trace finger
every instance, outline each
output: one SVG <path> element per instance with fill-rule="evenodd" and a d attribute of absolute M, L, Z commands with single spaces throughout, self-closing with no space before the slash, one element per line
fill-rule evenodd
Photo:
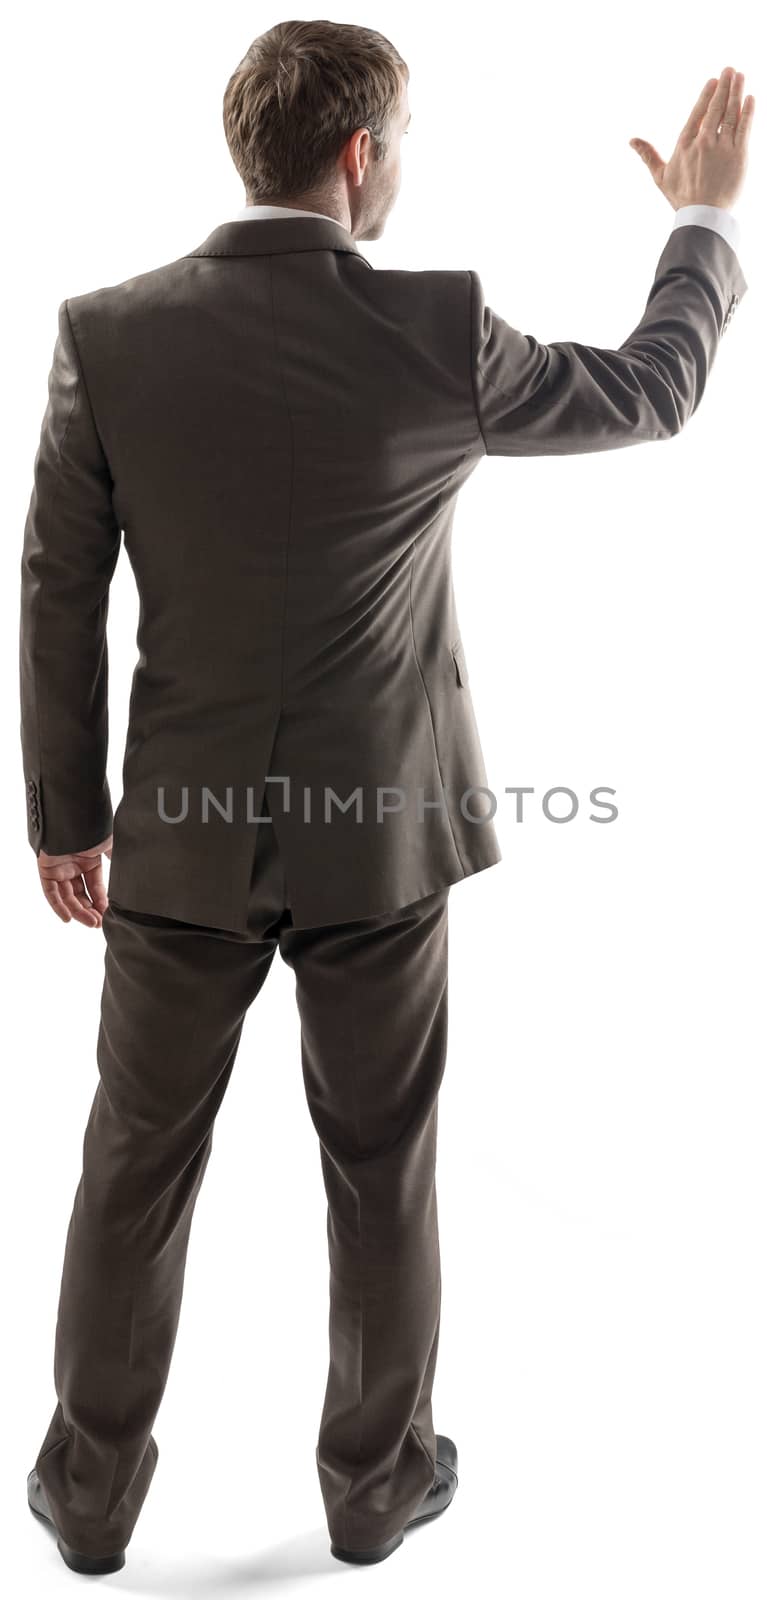
<path fill-rule="evenodd" d="M 681 139 L 693 139 L 697 134 L 702 117 L 717 86 L 718 79 L 712 77 L 706 83 L 680 135 Z"/>
<path fill-rule="evenodd" d="M 101 914 L 106 909 L 108 901 L 103 878 L 103 870 L 100 860 L 96 865 L 83 871 L 83 879 L 92 903 Z"/>
<path fill-rule="evenodd" d="M 727 102 L 721 121 L 722 134 L 726 131 L 728 135 L 733 136 L 739 119 L 741 108 L 741 94 L 744 82 L 744 74 L 740 72 L 733 75 Z"/>
<path fill-rule="evenodd" d="M 72 919 L 62 902 L 59 887 L 54 881 L 41 878 L 41 883 L 45 897 L 56 915 L 64 922 L 68 922 Z"/>
<path fill-rule="evenodd" d="M 634 138 L 629 141 L 633 149 L 635 149 L 648 167 L 656 183 L 660 182 L 666 166 L 656 149 L 645 140 Z"/>
<path fill-rule="evenodd" d="M 735 143 L 739 145 L 743 144 L 747 141 L 754 113 L 755 101 L 753 95 L 748 95 L 743 103 L 741 114 L 735 132 Z"/>
<path fill-rule="evenodd" d="M 68 909 L 72 909 L 75 919 L 90 927 L 99 927 L 101 920 L 101 914 L 91 902 L 89 894 L 82 878 L 76 878 L 67 886 L 71 896 L 63 895 L 64 902 Z"/>
<path fill-rule="evenodd" d="M 73 881 L 72 887 L 75 896 L 82 908 L 88 911 L 90 918 L 90 926 L 100 927 L 102 916 L 101 909 L 94 904 L 88 888 L 83 878 Z"/>
<path fill-rule="evenodd" d="M 700 131 L 707 134 L 715 134 L 721 121 L 729 96 L 733 69 L 725 68 L 722 73 L 702 119 Z"/>
<path fill-rule="evenodd" d="M 91 908 L 84 903 L 81 897 L 76 891 L 73 880 L 69 880 L 58 885 L 62 903 L 73 919 L 88 927 L 97 926 L 97 919 Z"/>

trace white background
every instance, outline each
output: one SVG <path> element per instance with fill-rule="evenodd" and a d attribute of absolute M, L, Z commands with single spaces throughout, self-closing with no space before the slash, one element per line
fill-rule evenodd
<path fill-rule="evenodd" d="M 749 172 L 739 205 L 742 266 L 750 286 L 721 345 L 701 407 L 679 438 L 595 456 L 483 461 L 461 496 L 454 529 L 455 590 L 504 859 L 451 893 L 451 1043 L 440 1108 L 439 1186 L 444 1298 L 434 1423 L 458 1442 L 460 1488 L 448 1513 L 367 1572 L 331 1558 L 314 1456 L 327 1362 L 327 1249 L 319 1151 L 303 1098 L 292 974 L 278 962 L 248 1019 L 195 1218 L 176 1355 L 156 1426 L 160 1460 L 121 1574 L 101 1582 L 125 1593 L 182 1597 L 311 1592 L 332 1578 L 349 1593 L 503 1592 L 525 1600 L 764 1599 L 767 1435 L 765 1255 L 764 445 L 763 130 L 767 101 L 754 7 L 651 3 L 628 10 L 551 2 L 537 7 L 386 5 L 332 12 L 386 32 L 409 62 L 411 117 L 400 196 L 381 240 L 361 247 L 376 268 L 476 268 L 491 306 L 523 332 L 616 347 L 639 321 L 674 214 L 627 140 L 642 135 L 667 158 L 705 79 L 731 64 L 758 97 Z M 5 173 L 3 656 L 5 921 L 2 1429 L 3 1560 L 14 1595 L 74 1594 L 74 1579 L 26 1506 L 25 1481 L 53 1410 L 52 1350 L 62 1253 L 93 1090 L 103 936 L 56 919 L 43 900 L 26 834 L 17 704 L 18 565 L 60 300 L 148 269 L 194 248 L 245 200 L 220 125 L 224 83 L 252 39 L 282 15 L 262 5 L 138 4 L 128 8 L 82 3 L 17 10 L 7 43 L 3 106 Z M 113 582 L 110 635 L 113 800 L 117 803 L 137 613 L 126 557 Z M 582 809 L 567 826 L 545 820 L 539 797 L 560 783 L 576 790 Z M 612 785 L 621 815 L 608 827 L 589 822 L 589 789 Z M 503 786 L 533 785 L 521 825 Z"/>

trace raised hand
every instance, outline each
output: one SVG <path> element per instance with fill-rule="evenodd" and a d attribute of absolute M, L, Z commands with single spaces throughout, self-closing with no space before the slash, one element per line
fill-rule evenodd
<path fill-rule="evenodd" d="M 748 143 L 755 106 L 754 96 L 750 94 L 740 106 L 745 75 L 727 66 L 718 79 L 710 79 L 702 91 L 680 135 L 670 161 L 664 162 L 653 146 L 643 139 L 632 138 L 629 142 L 641 157 L 658 187 L 675 210 L 685 205 L 706 204 L 731 208 L 740 193 L 746 173 Z"/>

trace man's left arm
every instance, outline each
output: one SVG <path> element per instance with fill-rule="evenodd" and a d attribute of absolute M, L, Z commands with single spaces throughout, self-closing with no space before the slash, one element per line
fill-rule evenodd
<path fill-rule="evenodd" d="M 110 848 L 113 814 L 106 772 L 108 729 L 106 626 L 110 585 L 122 539 L 112 500 L 113 481 L 95 421 L 66 299 L 58 311 L 58 331 L 48 383 L 48 396 L 34 468 L 34 483 L 25 526 L 21 570 L 20 660 L 21 732 L 29 843 L 35 851 L 46 896 L 58 915 L 99 926 L 100 918 L 90 908 L 89 884 L 99 885 L 101 851 Z"/>

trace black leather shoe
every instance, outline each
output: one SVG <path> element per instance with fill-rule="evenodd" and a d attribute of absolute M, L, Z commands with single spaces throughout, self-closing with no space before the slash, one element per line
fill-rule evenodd
<path fill-rule="evenodd" d="M 432 1486 L 427 1492 L 416 1513 L 405 1525 L 404 1529 L 380 1545 L 359 1550 L 350 1550 L 331 1542 L 331 1553 L 340 1560 L 361 1564 L 371 1564 L 383 1560 L 402 1544 L 404 1533 L 416 1525 L 440 1515 L 452 1501 L 458 1483 L 457 1470 L 457 1450 L 453 1440 L 438 1434 L 436 1438 L 437 1449 L 436 1456 L 437 1469 Z"/>
<path fill-rule="evenodd" d="M 125 1551 L 121 1550 L 112 1555 L 96 1557 L 77 1552 L 65 1543 L 59 1534 L 52 1516 L 48 1500 L 37 1471 L 34 1467 L 27 1477 L 27 1491 L 29 1507 L 34 1514 L 47 1523 L 57 1536 L 57 1548 L 68 1567 L 77 1572 L 90 1575 L 110 1573 L 121 1569 L 125 1564 Z"/>

